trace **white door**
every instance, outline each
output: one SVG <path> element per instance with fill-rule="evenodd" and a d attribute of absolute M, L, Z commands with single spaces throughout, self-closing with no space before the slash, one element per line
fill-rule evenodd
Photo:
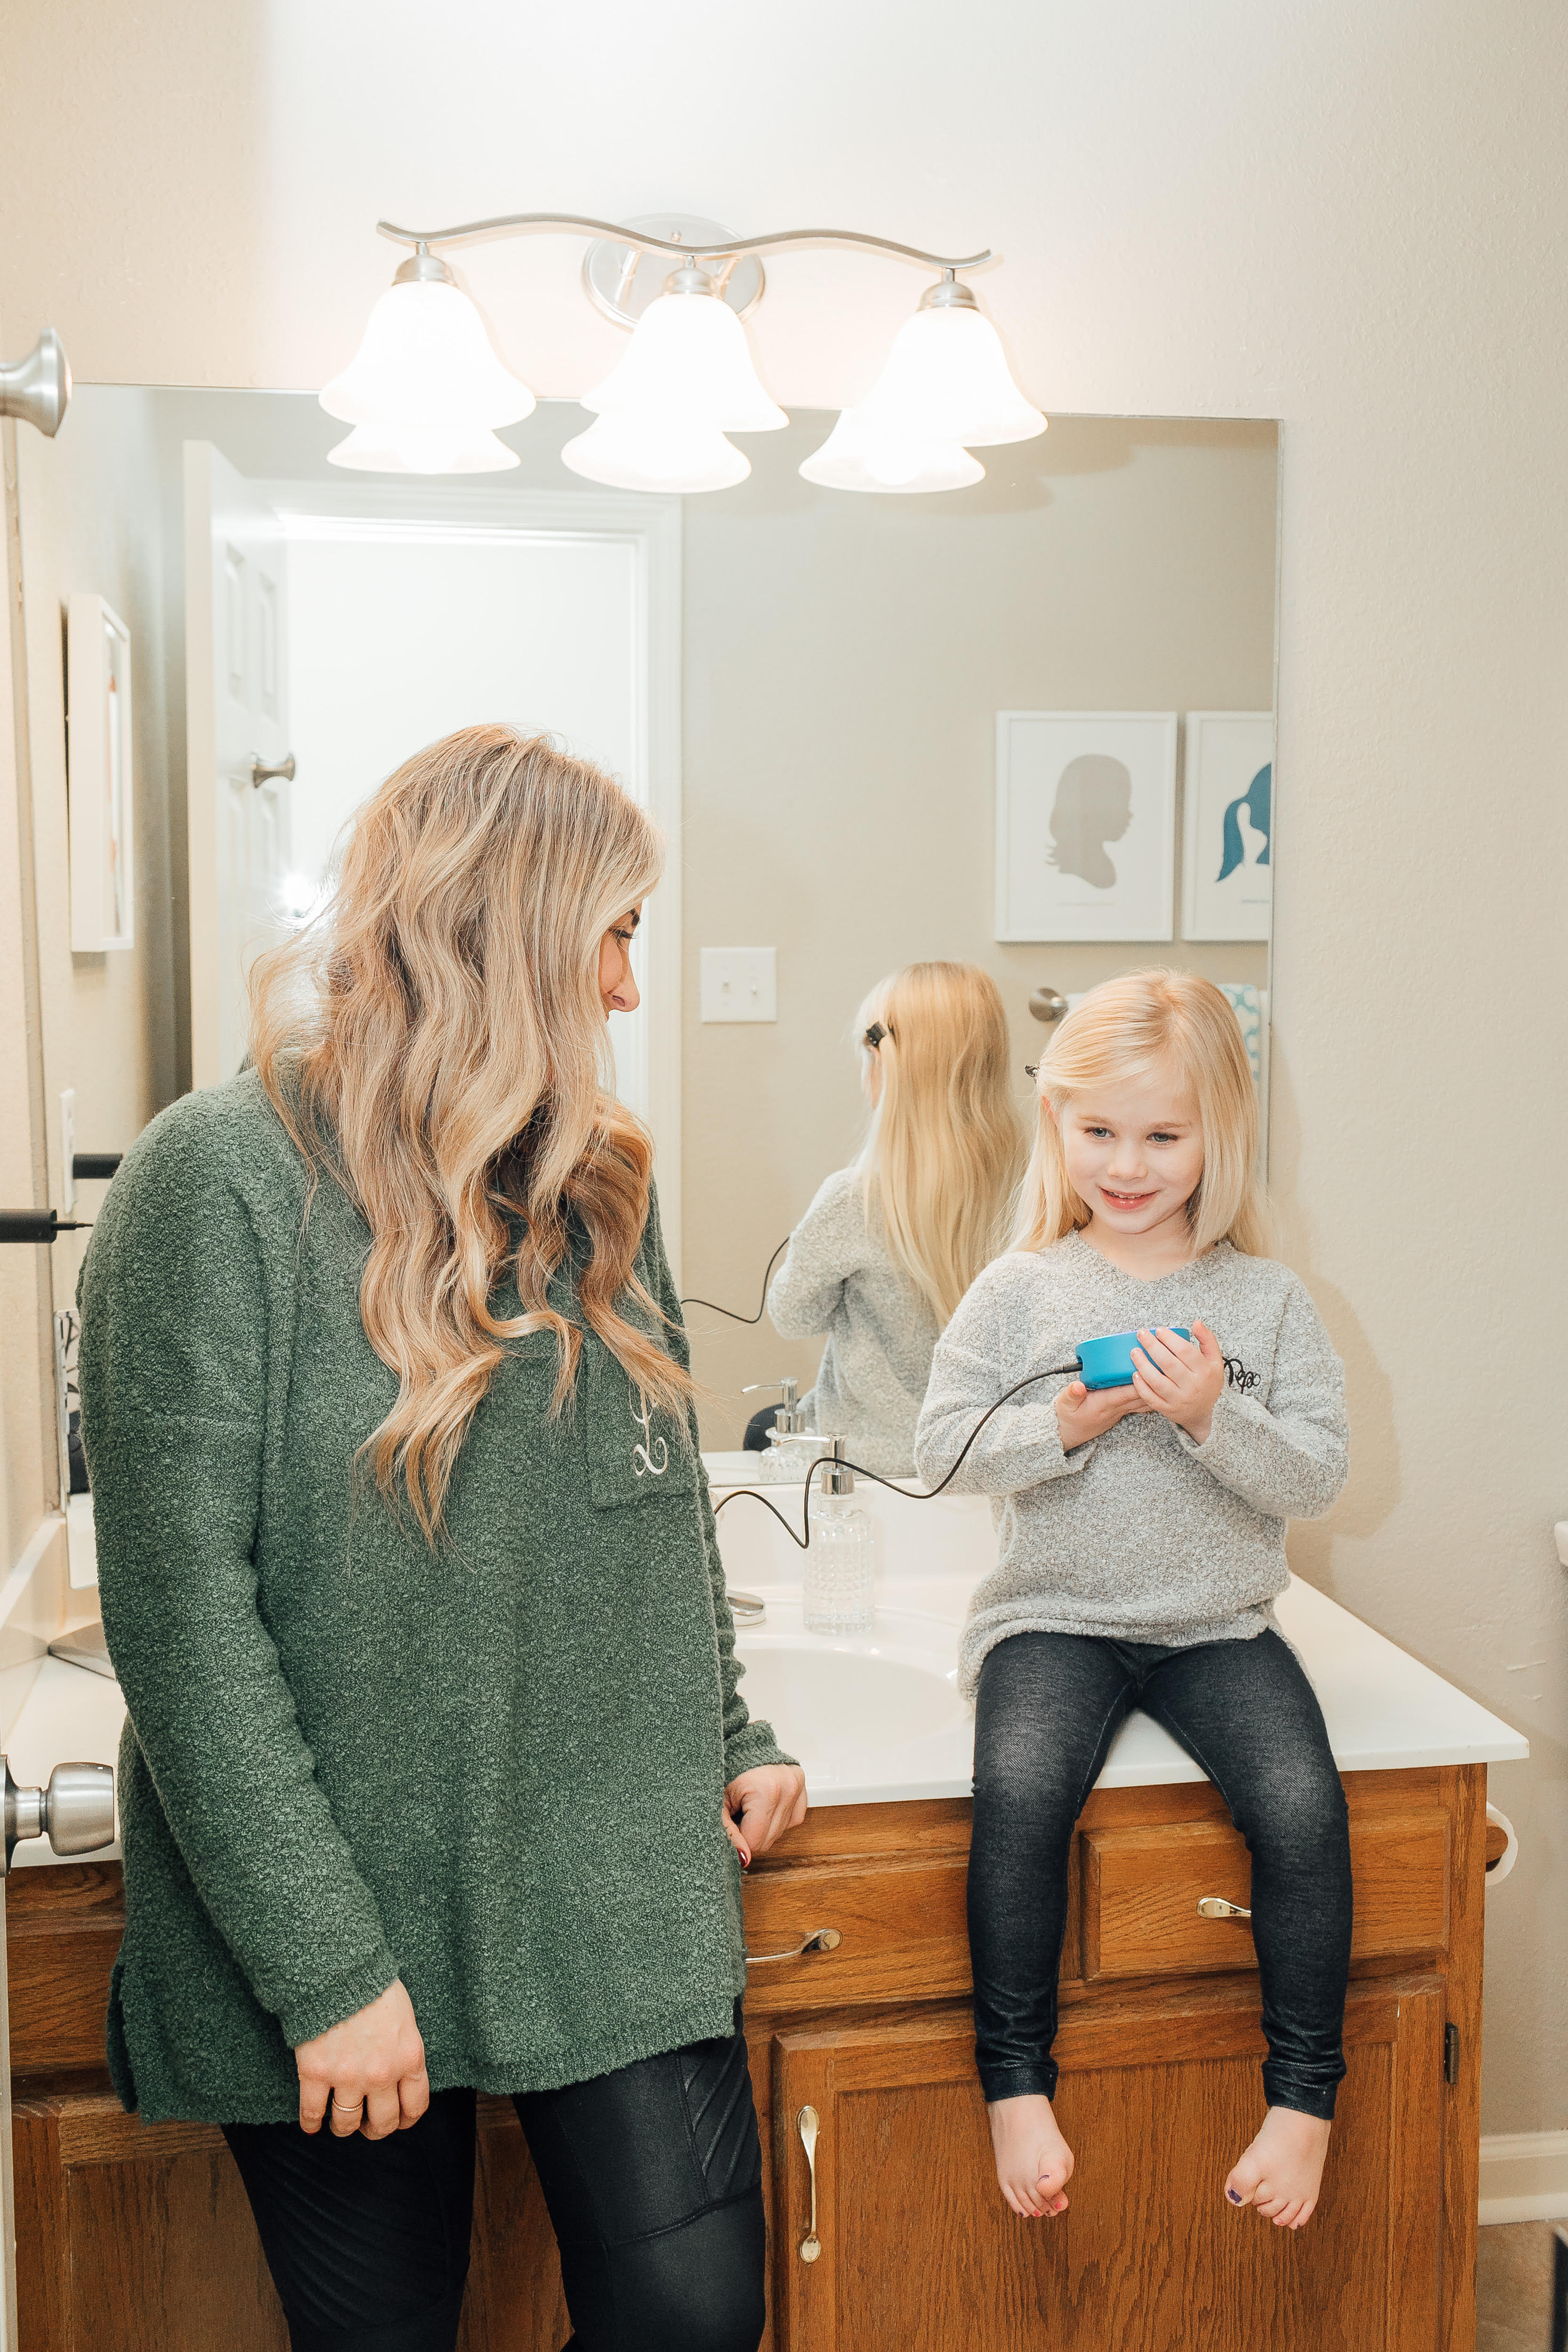
<path fill-rule="evenodd" d="M 245 1055 L 248 1024 L 245 977 L 254 954 L 283 935 L 282 887 L 289 856 L 289 751 L 287 643 L 288 544 L 269 500 L 209 443 L 186 443 L 184 450 L 187 750 L 193 1084 L 205 1087 L 234 1075 Z"/>

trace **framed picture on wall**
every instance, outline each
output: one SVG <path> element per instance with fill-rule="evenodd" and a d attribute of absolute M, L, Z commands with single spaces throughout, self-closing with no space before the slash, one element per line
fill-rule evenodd
<path fill-rule="evenodd" d="M 68 775 L 71 950 L 76 953 L 126 950 L 133 946 L 132 665 L 128 628 L 100 595 L 78 593 L 68 598 L 67 626 L 68 709 Z"/>
<path fill-rule="evenodd" d="M 1267 940 L 1270 931 L 1272 896 L 1272 825 L 1275 730 L 1273 714 L 1203 711 L 1185 714 L 1183 930 L 1185 939 L 1210 940 Z"/>
<path fill-rule="evenodd" d="M 1169 940 L 1173 936 L 1177 714 L 1003 711 L 996 718 L 996 937 L 1004 941 Z"/>

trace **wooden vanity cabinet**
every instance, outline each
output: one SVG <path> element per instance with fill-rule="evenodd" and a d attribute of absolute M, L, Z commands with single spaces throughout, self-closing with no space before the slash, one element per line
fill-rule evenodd
<path fill-rule="evenodd" d="M 1220 2183 L 1261 2115 L 1257 1979 L 1246 1921 L 1200 1919 L 1201 1894 L 1247 1906 L 1247 1857 L 1206 1785 L 1097 1791 L 1076 1835 L 1061 1998 L 1059 2112 L 1078 2158 L 1068 2214 L 1053 2222 L 1020 2222 L 996 2193 L 973 2062 L 963 1903 L 970 1807 L 960 1800 L 823 1810 L 747 1883 L 748 2029 L 770 2213 L 771 2352 L 1469 2352 L 1473 2345 L 1485 1768 L 1473 1767 L 1347 1776 L 1358 1900 L 1344 2084 L 1321 2210 L 1307 2232 L 1285 2233 L 1224 2204 Z M 16 1873 L 8 1892 L 21 2352 L 285 2352 L 287 2336 L 233 2165 L 216 2130 L 124 2117 L 101 2070 L 103 2011 L 121 1914 L 119 1865 L 79 1864 Z M 558 2352 L 569 2332 L 552 2235 L 524 2142 L 508 2102 L 481 2099 L 474 2255 L 460 2352 Z M 815 2109 L 817 2260 L 802 2261 L 812 2184 L 797 2119 Z M 798 1948 L 826 1928 L 837 1943 Z"/>
<path fill-rule="evenodd" d="M 1058 2112 L 1077 2158 L 1068 2213 L 1054 2221 L 1019 2221 L 997 2194 L 973 2062 L 963 1903 L 968 1804 L 892 1805 L 824 1811 L 747 1885 L 752 1949 L 772 1952 L 824 1927 L 840 1932 L 839 1946 L 752 1969 L 747 2021 L 772 2178 L 772 2352 L 1470 2352 L 1474 2343 L 1485 1768 L 1347 1775 L 1357 1909 L 1343 2084 L 1321 2201 L 1307 2231 L 1285 2232 L 1225 2204 L 1221 2183 L 1261 2119 L 1259 1996 L 1247 1923 L 1201 1917 L 1203 1895 L 1247 1906 L 1248 1857 L 1207 1785 L 1097 1791 L 1076 1833 L 1061 1989 Z M 811 2227 L 811 2175 L 797 2123 L 803 2107 L 816 2112 L 816 2259 L 801 2259 Z M 914 1953 L 927 1974 L 923 2000 L 909 1983 Z"/>

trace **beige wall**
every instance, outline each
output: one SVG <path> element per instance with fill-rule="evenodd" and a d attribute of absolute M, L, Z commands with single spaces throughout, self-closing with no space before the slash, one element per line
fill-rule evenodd
<path fill-rule="evenodd" d="M 621 0 L 593 12 L 471 5 L 440 19 L 411 0 L 321 9 L 318 0 L 153 0 L 111 40 L 89 0 L 58 0 L 8 22 L 0 137 L 9 187 L 0 309 L 14 352 L 52 319 L 83 378 L 302 385 L 342 364 L 390 268 L 374 219 L 460 220 L 529 203 L 619 216 L 689 202 L 749 229 L 824 220 L 1004 257 L 982 286 L 1028 388 L 1050 411 L 1285 418 L 1280 651 L 1281 856 L 1276 912 L 1273 1171 L 1289 1244 L 1351 1365 L 1356 1456 L 1344 1503 L 1297 1556 L 1341 1600 L 1530 1733 L 1534 1759 L 1492 1777 L 1525 1842 L 1519 1869 L 1489 1899 L 1484 2118 L 1493 2132 L 1568 2126 L 1566 1580 L 1550 1531 L 1568 1504 L 1561 1171 L 1568 1160 L 1568 994 L 1563 983 L 1568 575 L 1562 355 L 1568 343 L 1568 160 L 1560 121 L 1568 29 L 1554 0 L 1495 10 L 1410 0 L 1068 6 L 1064 0 L 988 0 L 966 12 L 911 0 L 891 33 L 885 8 L 802 0 L 788 18 L 696 0 L 679 26 Z M 858 398 L 921 280 L 894 263 L 810 253 L 776 258 L 753 334 L 772 391 L 789 406 Z M 542 392 L 580 391 L 623 346 L 580 298 L 577 245 L 543 237 L 467 257 L 508 355 Z"/>
<path fill-rule="evenodd" d="M 683 1283 L 688 1293 L 753 1312 L 765 1264 L 826 1175 L 858 1150 L 865 1119 L 848 1025 L 868 986 L 903 962 L 936 957 L 979 962 L 996 977 L 1010 1015 L 1020 1110 L 1033 1112 L 1023 1065 L 1036 1061 L 1048 1034 L 1027 1014 L 1028 994 L 1042 982 L 1073 992 L 1128 966 L 1163 961 L 1236 982 L 1265 982 L 1268 950 L 1261 943 L 1005 944 L 994 940 L 994 716 L 999 709 L 1268 709 L 1273 698 L 1278 466 L 1274 425 L 1057 417 L 1041 439 L 985 452 L 986 480 L 969 492 L 931 498 L 847 497 L 806 485 L 795 467 L 825 437 L 832 418 L 798 413 L 789 430 L 752 445 L 753 476 L 724 499 L 685 501 L 683 847 Z M 708 1444 L 733 1444 L 755 1404 L 740 1389 L 786 1371 L 810 1382 L 821 1349 L 693 1309 L 694 1366 L 716 1399 L 703 1414 Z M 776 1025 L 701 1024 L 699 957 L 702 946 L 774 945 L 780 982 Z"/>

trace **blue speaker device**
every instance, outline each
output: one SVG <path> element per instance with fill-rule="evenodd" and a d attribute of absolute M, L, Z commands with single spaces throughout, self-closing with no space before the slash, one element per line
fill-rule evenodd
<path fill-rule="evenodd" d="M 1139 1335 L 1135 1329 L 1081 1342 L 1079 1352 L 1079 1376 L 1089 1391 L 1102 1391 L 1133 1383 L 1132 1349 L 1139 1344 Z M 1184 1339 L 1191 1339 L 1192 1332 L 1183 1327 L 1168 1327 Z"/>

